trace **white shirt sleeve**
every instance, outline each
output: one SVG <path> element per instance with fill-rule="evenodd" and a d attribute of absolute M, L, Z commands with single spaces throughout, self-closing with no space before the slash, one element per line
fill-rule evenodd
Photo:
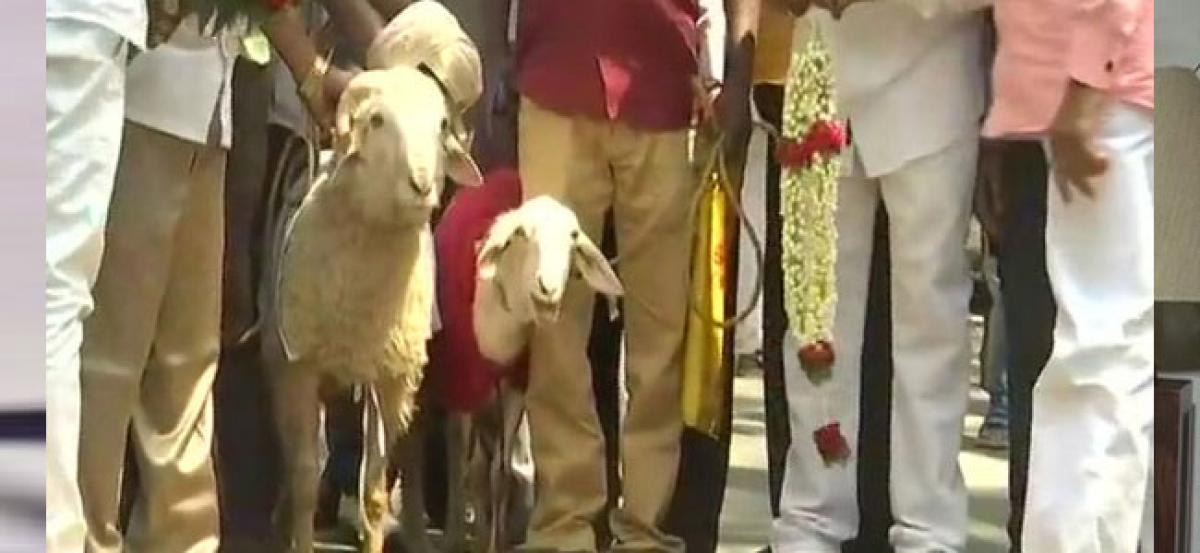
<path fill-rule="evenodd" d="M 699 75 L 703 83 L 719 82 L 723 79 L 724 71 L 725 38 L 727 27 L 723 0 L 699 0 L 701 15 L 697 23 L 700 32 Z"/>

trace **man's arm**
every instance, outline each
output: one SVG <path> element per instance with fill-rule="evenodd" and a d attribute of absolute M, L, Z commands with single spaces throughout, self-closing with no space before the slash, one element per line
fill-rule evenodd
<path fill-rule="evenodd" d="M 337 101 L 353 73 L 328 65 L 327 60 L 322 61 L 315 44 L 308 34 L 306 22 L 299 8 L 289 7 L 272 16 L 263 27 L 263 31 L 287 67 L 301 91 L 301 97 L 316 119 L 324 125 L 331 126 Z M 311 83 L 308 88 L 302 85 L 307 82 Z"/>
<path fill-rule="evenodd" d="M 384 26 L 385 21 L 372 2 L 381 0 L 329 0 L 320 0 L 320 3 L 330 18 L 347 39 L 353 50 L 354 59 L 363 60 L 367 51 Z"/>
<path fill-rule="evenodd" d="M 750 133 L 750 91 L 753 75 L 753 64 L 761 5 L 761 0 L 725 0 L 726 35 L 725 68 L 721 91 L 716 103 L 717 117 L 726 141 L 727 152 L 735 159 L 743 160 Z"/>
<path fill-rule="evenodd" d="M 726 37 L 725 60 L 725 83 L 744 84 L 748 91 L 752 76 L 757 30 L 761 7 L 761 0 L 725 0 Z"/>

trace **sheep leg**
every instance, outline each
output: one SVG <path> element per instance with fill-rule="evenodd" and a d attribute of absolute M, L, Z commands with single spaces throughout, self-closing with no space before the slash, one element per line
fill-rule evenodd
<path fill-rule="evenodd" d="M 319 374 L 312 367 L 290 366 L 275 372 L 272 389 L 274 412 L 284 462 L 285 478 L 285 499 L 278 507 L 285 509 L 286 515 L 282 520 L 284 541 L 287 545 L 287 551 L 294 553 L 313 553 L 313 528 L 319 476 L 318 457 L 318 424 L 319 402 L 318 394 Z"/>
<path fill-rule="evenodd" d="M 400 467 L 401 503 L 401 539 L 406 553 L 433 553 L 434 549 L 426 534 L 425 503 L 421 480 L 423 474 L 421 442 L 424 438 L 422 417 L 419 412 L 408 422 L 420 380 L 411 375 L 382 376 L 374 385 L 383 433 L 382 450 L 376 442 L 371 443 L 375 452 L 384 452 L 381 458 L 373 462 L 368 470 L 365 497 L 369 498 L 366 507 L 366 537 L 363 551 L 370 553 L 379 553 L 385 541 L 383 520 L 390 504 L 390 489 L 386 484 L 387 463 L 394 455 Z"/>
<path fill-rule="evenodd" d="M 401 488 L 401 529 L 406 552 L 414 553 L 431 553 L 435 551 L 427 535 L 426 503 L 423 486 L 424 466 L 424 418 L 421 413 L 417 413 L 407 431 L 403 433 L 399 441 L 398 459 L 400 466 Z"/>
<path fill-rule="evenodd" d="M 466 522 L 467 508 L 465 478 L 470 446 L 471 425 L 467 414 L 451 413 L 447 415 L 446 429 L 447 467 L 447 498 L 445 532 L 445 551 L 452 553 L 462 553 L 466 547 Z"/>
<path fill-rule="evenodd" d="M 384 422 L 385 418 L 377 389 L 373 386 L 367 386 L 364 405 L 365 415 L 365 422 L 363 448 L 363 458 L 364 466 L 361 493 L 363 510 L 361 550 L 365 553 L 382 553 L 386 536 L 384 532 L 384 519 L 389 509 L 389 490 L 387 484 L 387 469 L 388 453 L 394 440 L 394 435 L 389 435 L 389 425 Z"/>
<path fill-rule="evenodd" d="M 478 553 L 493 551 L 496 511 L 493 499 L 496 489 L 491 469 L 498 450 L 494 425 L 489 420 L 487 424 L 476 424 L 471 434 L 471 444 L 472 452 L 469 456 L 469 474 L 468 479 L 474 510 L 473 532 L 474 546 L 471 550 Z"/>

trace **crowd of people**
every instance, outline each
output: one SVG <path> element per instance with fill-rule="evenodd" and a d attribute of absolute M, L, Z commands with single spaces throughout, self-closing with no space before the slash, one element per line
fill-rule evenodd
<path fill-rule="evenodd" d="M 691 441 L 681 419 L 681 376 L 692 236 L 688 209 L 697 178 L 689 142 L 700 119 L 716 124 L 732 165 L 765 164 L 767 237 L 762 350 L 766 369 L 774 552 L 833 553 L 861 536 L 870 515 L 859 497 L 868 492 L 890 497 L 887 544 L 860 544 L 861 551 L 962 552 L 968 548 L 967 491 L 958 462 L 968 398 L 970 278 L 965 242 L 973 216 L 986 233 L 994 350 L 988 435 L 1011 444 L 1012 551 L 1132 553 L 1138 549 L 1152 464 L 1154 0 L 444 0 L 471 36 L 482 60 L 483 97 L 473 110 L 473 152 L 487 186 L 518 186 L 524 199 L 548 194 L 573 210 L 585 235 L 614 255 L 627 300 L 614 330 L 585 285 L 568 286 L 556 321 L 533 332 L 523 393 L 532 478 L 528 514 L 512 546 L 523 551 L 713 551 L 728 455 Z M 309 147 L 326 147 L 338 100 L 388 21 L 418 0 L 302 0 L 274 2 L 260 35 L 236 26 L 215 33 L 157 0 L 47 1 L 47 550 L 53 552 L 306 550 L 311 544 L 277 544 L 271 519 L 281 484 L 260 344 L 263 279 L 279 229 L 304 192 L 283 184 L 306 178 Z M 831 51 L 838 103 L 852 136 L 838 187 L 835 338 L 839 346 L 831 376 L 849 393 L 837 399 L 844 434 L 882 439 L 886 448 L 857 447 L 845 464 L 830 468 L 810 444 L 822 392 L 802 377 L 795 341 L 785 331 L 779 265 L 779 166 L 771 157 L 747 159 L 754 117 L 779 124 L 787 59 L 814 32 Z M 344 390 L 326 394 L 328 456 L 319 517 L 336 519 L 340 497 L 357 493 L 360 402 Z M 887 394 L 873 393 L 883 363 L 893 367 Z M 270 62 L 247 59 L 262 40 L 270 44 Z"/>

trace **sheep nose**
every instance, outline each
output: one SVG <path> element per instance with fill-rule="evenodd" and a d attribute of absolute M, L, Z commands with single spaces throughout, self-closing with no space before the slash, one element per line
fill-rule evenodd
<path fill-rule="evenodd" d="M 551 295 L 551 289 L 546 283 L 544 279 L 538 277 L 537 281 L 537 285 L 539 293 L 545 296 Z"/>

